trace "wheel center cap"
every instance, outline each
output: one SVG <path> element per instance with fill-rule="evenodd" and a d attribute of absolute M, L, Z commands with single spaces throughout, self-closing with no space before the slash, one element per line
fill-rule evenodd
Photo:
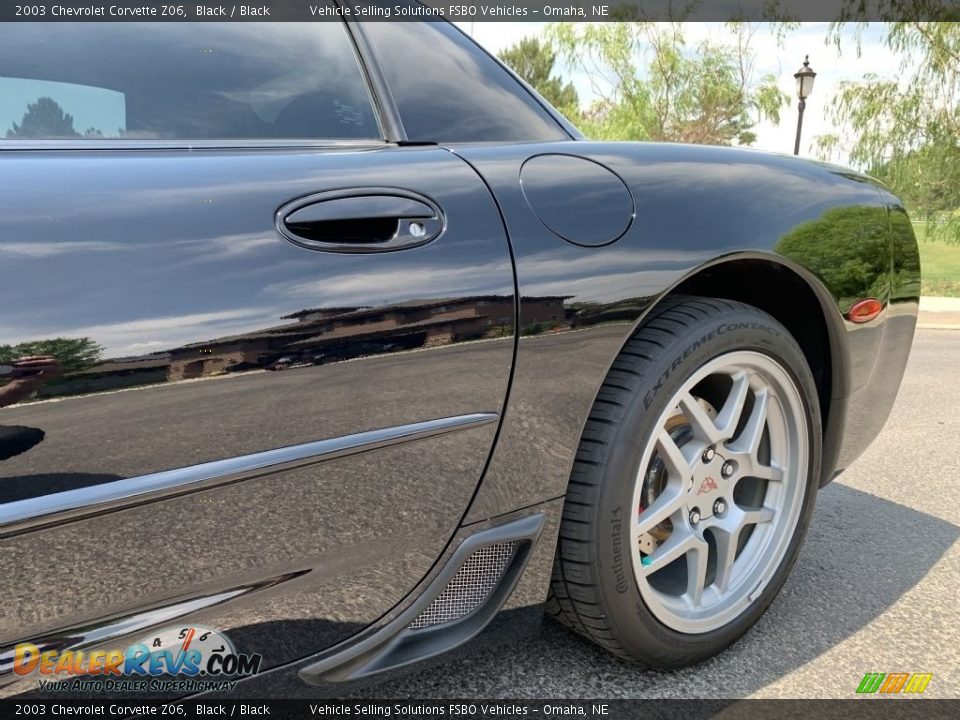
<path fill-rule="evenodd" d="M 697 491 L 697 495 L 703 495 L 719 489 L 719 487 L 715 479 L 711 476 L 707 476 L 703 478 Z"/>
<path fill-rule="evenodd" d="M 722 461 L 718 462 L 719 458 L 703 463 L 694 470 L 692 480 L 688 492 L 688 506 L 700 508 L 704 517 L 709 517 L 712 513 L 710 509 L 718 498 L 723 497 L 727 486 L 727 479 L 723 478 L 721 471 Z"/>

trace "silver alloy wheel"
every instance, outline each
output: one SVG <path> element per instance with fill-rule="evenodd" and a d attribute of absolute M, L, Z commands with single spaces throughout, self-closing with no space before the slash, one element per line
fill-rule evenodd
<path fill-rule="evenodd" d="M 688 634 L 705 633 L 732 622 L 758 598 L 784 558 L 800 517 L 807 480 L 810 442 L 804 402 L 790 373 L 767 354 L 751 351 L 737 351 L 719 356 L 698 369 L 673 397 L 656 424 L 657 431 L 643 452 L 633 496 L 634 519 L 630 529 L 632 566 L 640 594 L 653 615 L 671 629 Z"/>

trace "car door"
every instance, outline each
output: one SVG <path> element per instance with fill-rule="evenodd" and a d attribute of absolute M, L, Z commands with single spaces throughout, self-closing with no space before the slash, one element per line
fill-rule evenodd
<path fill-rule="evenodd" d="M 0 560 L 7 587 L 0 627 L 6 673 L 12 645 L 25 640 L 47 648 L 120 647 L 161 627 L 200 623 L 226 633 L 240 652 L 262 654 L 261 670 L 316 652 L 364 628 L 403 598 L 435 562 L 465 512 L 493 444 L 513 359 L 514 285 L 507 239 L 496 205 L 478 175 L 457 156 L 435 146 L 403 147 L 382 140 L 383 109 L 367 92 L 366 74 L 343 24 L 20 24 L 0 29 L 0 368 Z"/>

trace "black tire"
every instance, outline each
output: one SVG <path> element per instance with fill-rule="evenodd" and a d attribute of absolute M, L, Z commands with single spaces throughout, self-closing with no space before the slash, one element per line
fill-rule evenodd
<path fill-rule="evenodd" d="M 560 622 L 619 657 L 651 667 L 677 668 L 701 661 L 729 647 L 757 621 L 779 592 L 795 561 L 812 514 L 820 472 L 822 436 L 817 388 L 802 351 L 787 330 L 766 312 L 742 303 L 716 299 L 684 297 L 666 299 L 656 308 L 617 357 L 597 397 L 582 436 L 567 491 L 547 612 Z M 764 590 L 743 613 L 719 628 L 696 634 L 679 632 L 662 623 L 648 608 L 635 581 L 632 562 L 621 555 L 631 551 L 628 522 L 623 522 L 622 508 L 630 507 L 642 453 L 662 409 L 699 367 L 719 356 L 738 349 L 766 353 L 788 371 L 803 400 L 809 436 L 809 465 L 800 514 L 785 554 Z"/>

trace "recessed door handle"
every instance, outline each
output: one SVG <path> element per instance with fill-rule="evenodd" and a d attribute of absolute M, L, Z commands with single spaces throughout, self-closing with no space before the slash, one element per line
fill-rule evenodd
<path fill-rule="evenodd" d="M 276 216 L 276 225 L 279 232 L 291 242 L 306 248 L 328 252 L 349 253 L 389 252 L 421 246 L 437 238 L 444 230 L 444 218 L 439 208 L 427 198 L 407 191 L 391 189 L 366 188 L 321 193 L 294 200 L 279 209 Z"/>

